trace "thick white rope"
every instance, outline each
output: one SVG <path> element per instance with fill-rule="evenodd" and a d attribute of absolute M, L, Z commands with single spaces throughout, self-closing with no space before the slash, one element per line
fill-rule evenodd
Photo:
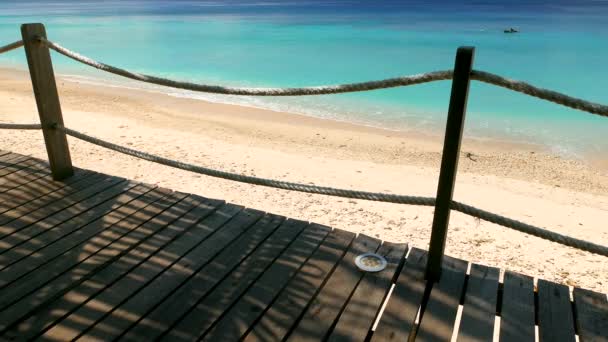
<path fill-rule="evenodd" d="M 0 54 L 3 53 L 16 49 L 24 45 L 23 41 L 21 40 L 17 41 L 0 47 Z"/>
<path fill-rule="evenodd" d="M 0 123 L 0 129 L 5 129 L 26 130 L 36 130 L 41 129 L 41 125 L 39 124 L 20 124 L 4 123 Z"/>
<path fill-rule="evenodd" d="M 311 95 L 334 94 L 352 92 L 368 91 L 372 90 L 405 86 L 443 80 L 448 80 L 452 78 L 453 71 L 440 71 L 375 81 L 337 85 L 319 86 L 296 88 L 266 88 L 232 87 L 213 85 L 209 85 L 184 82 L 131 72 L 123 69 L 99 62 L 70 50 L 63 47 L 44 38 L 40 37 L 39 39 L 50 48 L 65 56 L 77 61 L 101 70 L 135 80 L 164 86 L 201 92 L 232 95 L 271 96 L 302 96 Z"/>
<path fill-rule="evenodd" d="M 471 79 L 506 88 L 515 91 L 575 109 L 606 117 L 608 117 L 608 106 L 595 103 L 573 97 L 554 91 L 537 87 L 522 81 L 508 79 L 501 76 L 486 72 L 477 70 L 473 70 L 471 73 Z"/>
<path fill-rule="evenodd" d="M 461 203 L 452 200 L 451 207 L 453 210 L 497 224 L 527 234 L 564 245 L 589 252 L 608 257 L 608 247 L 600 245 L 594 243 L 564 235 L 542 228 L 530 225 L 526 223 L 512 219 Z"/>
<path fill-rule="evenodd" d="M 350 198 L 363 199 L 373 201 L 379 201 L 403 204 L 409 204 L 431 206 L 435 206 L 435 199 L 428 197 L 406 196 L 358 191 L 310 185 L 280 181 L 256 177 L 232 173 L 180 162 L 122 146 L 102 140 L 68 128 L 58 128 L 66 131 L 66 134 L 84 141 L 107 148 L 114 151 L 160 164 L 205 175 L 245 183 L 301 192 L 329 195 Z"/>
<path fill-rule="evenodd" d="M 65 56 L 98 69 L 135 80 L 171 87 L 195 91 L 213 93 L 235 95 L 268 96 L 296 96 L 330 94 L 364 91 L 405 86 L 443 80 L 453 79 L 453 70 L 439 71 L 375 81 L 348 84 L 295 88 L 265 88 L 231 87 L 183 82 L 147 75 L 132 72 L 96 61 L 61 46 L 39 36 L 39 40 L 50 48 Z M 471 79 L 499 86 L 572 108 L 603 116 L 608 117 L 608 106 L 595 103 L 531 85 L 525 82 L 507 79 L 501 76 L 474 69 L 471 73 Z"/>
<path fill-rule="evenodd" d="M 39 39 L 50 48 L 66 56 L 96 68 L 133 79 L 156 84 L 191 90 L 224 94 L 268 96 L 286 96 L 330 94 L 378 89 L 410 85 L 434 81 L 452 79 L 453 71 L 442 71 L 378 81 L 341 85 L 298 88 L 236 88 L 180 82 L 131 72 L 101 63 L 73 52 L 43 38 Z M 303 192 L 394 203 L 433 206 L 435 202 L 435 198 L 377 193 L 332 188 L 273 180 L 231 173 L 180 162 L 117 145 L 64 127 L 56 127 L 63 130 L 70 136 L 122 153 L 161 164 L 214 177 L 258 185 Z M 482 210 L 468 205 L 453 201 L 451 205 L 452 209 L 491 222 L 548 240 L 608 257 L 608 248 L 586 241 L 566 236 Z M 572 97 L 553 91 L 536 87 L 524 82 L 511 80 L 486 72 L 474 70 L 471 74 L 472 79 L 503 87 L 573 108 L 608 117 L 608 106 L 598 104 Z M 0 124 L 0 129 L 41 129 L 40 124 Z M 22 40 L 0 48 L 0 53 L 12 50 L 23 45 Z"/>
<path fill-rule="evenodd" d="M 85 134 L 68 128 L 56 127 L 65 131 L 69 136 L 128 155 L 153 162 L 193 172 L 209 176 L 246 183 L 288 190 L 310 193 L 358 199 L 403 204 L 435 206 L 435 198 L 427 197 L 397 195 L 393 194 L 367 192 L 310 185 L 280 181 L 226 172 L 173 160 L 114 144 Z M 593 253 L 608 257 L 608 247 L 603 246 L 550 231 L 464 204 L 452 200 L 451 208 L 457 211 L 534 236 Z"/>

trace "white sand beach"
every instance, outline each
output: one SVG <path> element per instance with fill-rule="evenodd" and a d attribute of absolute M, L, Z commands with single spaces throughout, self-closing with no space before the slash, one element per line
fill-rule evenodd
<path fill-rule="evenodd" d="M 361 190 L 435 197 L 440 159 L 442 138 L 419 134 L 395 132 L 291 114 L 176 97 L 145 91 L 79 84 L 57 77 L 65 125 L 112 142 L 171 158 L 222 170 L 274 179 Z M 487 210 L 564 234 L 608 246 L 608 161 L 598 157 L 585 162 L 558 157 L 536 146 L 480 141 L 465 138 L 454 199 Z M 70 138 L 69 142 L 73 161 L 76 166 L 231 202 L 295 218 L 312 221 L 396 242 L 406 242 L 421 248 L 428 248 L 433 208 L 381 203 L 299 193 L 237 183 L 199 175 L 135 159 Z M 606 258 L 552 243 L 458 213 L 452 213 L 446 253 L 470 261 L 503 268 L 567 284 L 608 292 L 608 264 Z M 0 69 L 0 122 L 38 123 L 38 116 L 28 74 L 22 71 Z M 47 159 L 41 132 L 37 131 L 1 131 L 0 149 Z"/>

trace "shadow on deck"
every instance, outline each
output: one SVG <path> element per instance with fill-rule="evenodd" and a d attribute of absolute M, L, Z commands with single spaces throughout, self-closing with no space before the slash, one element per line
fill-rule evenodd
<path fill-rule="evenodd" d="M 315 224 L 279 216 L 212 199 L 176 192 L 86 170 L 76 170 L 76 175 L 60 183 L 52 180 L 46 162 L 17 154 L 0 151 L 0 338 L 10 340 L 154 340 L 264 341 L 291 340 L 418 340 L 490 340 L 499 336 L 501 341 L 534 341 L 537 333 L 540 341 L 574 341 L 577 334 L 581 341 L 605 341 L 608 334 L 608 304 L 605 294 L 574 288 L 572 299 L 568 287 L 539 279 L 536 285 L 531 277 L 507 271 L 502 278 L 499 270 L 446 256 L 440 282 L 428 285 L 424 278 L 427 253 L 421 250 Z M 369 251 L 386 256 L 388 268 L 378 273 L 362 273 L 353 263 L 355 256 Z"/>

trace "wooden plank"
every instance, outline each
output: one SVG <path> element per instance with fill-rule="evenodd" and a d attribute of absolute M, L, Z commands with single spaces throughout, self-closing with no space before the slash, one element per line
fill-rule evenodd
<path fill-rule="evenodd" d="M 12 162 L 13 169 L 10 173 L 4 174 L 0 178 L 0 183 L 2 186 L 13 181 L 21 181 L 19 175 L 32 177 L 33 176 L 50 176 L 50 171 L 48 167 L 48 164 L 41 160 L 35 158 L 25 157 L 22 156 L 21 160 L 16 158 L 17 162 Z M 5 171 L 0 171 L 4 173 L 7 170 L 3 169 Z"/>
<path fill-rule="evenodd" d="M 4 163 L 4 161 L 6 158 L 10 158 L 11 153 L 12 154 L 10 151 L 6 151 L 2 150 L 1 152 L 0 150 L 0 166 L 1 168 Z"/>
<path fill-rule="evenodd" d="M 0 289 L 0 311 L 18 301 L 23 297 L 30 294 L 34 291 L 41 291 L 45 293 L 50 293 L 64 287 L 68 287 L 71 279 L 75 282 L 126 250 L 130 246 L 134 246 L 141 240 L 149 236 L 153 231 L 140 226 L 186 196 L 185 194 L 171 194 L 164 190 L 156 189 L 143 196 L 142 201 L 149 203 L 131 215 L 108 227 L 99 234 L 71 249 L 67 250 L 61 255 L 48 261 L 29 272 L 28 274 L 18 278 L 0 275 L 3 285 Z M 67 278 L 57 282 L 55 278 Z M 11 277 L 16 280 L 9 281 Z"/>
<path fill-rule="evenodd" d="M 56 128 L 56 126 L 63 126 L 63 120 L 52 64 L 48 47 L 38 41 L 38 37 L 46 38 L 46 32 L 43 24 L 25 24 L 21 26 L 21 31 L 30 74 L 48 156 L 50 165 L 54 179 L 59 180 L 70 177 L 73 173 L 71 159 L 65 132 Z"/>
<path fill-rule="evenodd" d="M 15 215 L 11 212 L 2 215 L 6 217 L 13 218 L 6 223 L 0 226 L 0 232 L 4 233 L 0 240 L 0 254 L 16 245 L 16 244 L 29 239 L 42 231 L 42 227 L 50 227 L 61 223 L 99 204 L 100 199 L 104 199 L 108 196 L 113 196 L 124 191 L 126 186 L 130 188 L 136 184 L 120 179 L 114 179 L 110 178 L 76 193 L 68 199 L 64 201 L 58 201 L 26 215 L 14 218 L 20 214 Z M 21 234 L 15 235 L 16 231 Z"/>
<path fill-rule="evenodd" d="M 449 107 L 445 133 L 439 179 L 438 184 L 429 250 L 429 255 L 426 273 L 426 279 L 435 282 L 439 281 L 440 276 L 443 265 L 442 261 L 448 229 L 452 199 L 460 153 L 460 149 L 464 127 L 470 82 L 470 76 L 474 59 L 475 47 L 459 47 L 456 54 Z"/>
<path fill-rule="evenodd" d="M 125 275 L 131 270 L 142 263 L 165 246 L 184 234 L 191 226 L 192 222 L 201 219 L 207 219 L 211 222 L 214 216 L 209 216 L 216 211 L 215 203 L 211 203 L 207 206 L 200 205 L 201 201 L 190 196 L 163 211 L 161 214 L 145 222 L 142 226 L 150 235 L 143 240 L 135 243 L 135 248 L 131 248 L 125 253 L 121 253 L 115 258 L 92 270 L 89 275 L 76 282 L 72 285 L 49 297 L 39 291 L 34 292 L 19 303 L 0 313 L 0 324 L 5 323 L 0 327 L 6 336 L 18 336 L 24 339 L 34 338 L 57 321 L 66 316 L 81 304 L 102 291 L 108 286 Z M 221 214 L 228 216 L 232 212 L 220 209 Z M 61 277 L 48 286 L 61 284 Z M 71 277 L 67 280 L 72 283 Z"/>
<path fill-rule="evenodd" d="M 43 177 L 28 184 L 27 187 L 22 186 L 11 190 L 5 193 L 0 196 L 0 214 L 24 205 L 30 203 L 28 212 L 39 208 L 42 204 L 47 203 L 44 196 L 48 195 L 57 191 L 62 190 L 66 191 L 72 189 L 79 184 L 85 184 L 86 178 L 93 176 L 92 172 L 75 169 L 75 175 L 61 182 L 55 181 L 51 181 L 50 177 Z M 65 197 L 60 195 L 54 198 Z M 40 204 L 37 206 L 32 204 Z"/>
<path fill-rule="evenodd" d="M 82 215 L 77 216 L 69 221 L 63 223 L 59 229 L 53 228 L 38 236 L 34 245 L 24 244 L 10 251 L 22 254 L 29 253 L 26 258 L 22 258 L 4 269 L 4 274 L 0 276 L 0 286 L 4 286 L 33 270 L 61 255 L 65 252 L 85 242 L 98 233 L 110 228 L 115 224 L 128 217 L 150 203 L 154 199 L 144 196 L 154 188 L 150 186 L 139 185 L 130 190 Z"/>
<path fill-rule="evenodd" d="M 484 266 L 476 264 L 472 264 L 463 306 L 463 310 L 457 340 L 459 341 L 492 341 L 496 316 L 500 269 Z"/>
<path fill-rule="evenodd" d="M 8 176 L 13 173 L 18 171 L 25 167 L 22 163 L 31 159 L 30 157 L 19 155 L 13 155 L 9 161 L 5 162 L 4 166 L 0 171 L 0 175 L 1 179 Z"/>
<path fill-rule="evenodd" d="M 10 151 L 4 151 L 4 150 L 0 152 L 0 167 L 2 167 L 9 164 L 8 161 L 13 157 L 18 155 Z"/>
<path fill-rule="evenodd" d="M 403 341 L 408 340 L 409 336 L 415 331 L 415 320 L 423 299 L 426 286 L 425 273 L 425 268 L 427 260 L 427 253 L 417 248 L 411 248 L 406 260 L 406 262 L 396 282 L 395 286 L 377 326 L 376 330 L 372 336 L 372 341 Z"/>
<path fill-rule="evenodd" d="M 117 206 L 121 206 L 132 199 L 131 193 L 136 197 L 151 189 L 147 186 L 143 186 L 130 182 L 123 182 L 105 190 L 86 200 L 79 203 L 76 208 L 70 208 L 64 212 L 66 216 L 56 215 L 20 230 L 18 234 L 14 234 L 4 237 L 0 242 L 0 269 L 4 269 L 10 265 L 37 251 L 60 238 L 64 235 L 73 231 L 79 227 L 79 222 L 87 223 L 100 217 L 112 211 Z"/>
<path fill-rule="evenodd" d="M 356 289 L 339 319 L 328 340 L 333 342 L 340 341 L 364 341 L 369 334 L 375 321 L 381 306 L 392 284 L 394 278 L 398 269 L 403 262 L 407 251 L 407 244 L 399 244 L 384 242 L 377 253 L 384 256 L 387 261 L 387 266 L 383 271 L 374 273 L 365 273 L 363 279 Z"/>
<path fill-rule="evenodd" d="M 574 305 L 576 316 L 576 324 L 580 342 L 585 342 L 594 341 L 592 342 L 608 341 L 608 302 L 606 294 L 596 292 L 589 290 L 578 288 L 574 288 L 573 294 L 574 296 Z"/>
<path fill-rule="evenodd" d="M 24 210 L 32 206 L 29 205 L 0 214 L 0 241 L 13 234 L 38 222 L 46 220 L 56 221 L 57 216 L 62 218 L 67 217 L 66 219 L 74 215 L 79 212 L 80 207 L 75 205 L 91 197 L 120 183 L 125 180 L 112 177 L 107 178 L 95 179 L 95 183 L 90 186 L 83 184 L 87 187 L 80 189 L 69 196 L 48 203 L 44 206 L 28 212 Z M 93 182 L 93 179 L 88 180 Z"/>
<path fill-rule="evenodd" d="M 447 256 L 444 256 L 443 261 L 440 281 L 434 284 L 425 310 L 421 314 L 421 319 L 420 324 L 416 338 L 417 341 L 448 341 L 451 339 L 453 332 L 460 299 L 464 289 L 464 285 L 468 263 L 465 261 Z"/>
<path fill-rule="evenodd" d="M 539 279 L 537 284 L 538 292 L 538 319 L 539 341 L 565 341 L 575 342 L 575 329 L 571 303 L 570 300 L 569 290 L 567 286 Z"/>
<path fill-rule="evenodd" d="M 266 336 L 271 340 L 280 340 L 280 336 L 285 336 L 291 327 L 306 308 L 309 302 L 314 296 L 346 252 L 354 237 L 353 233 L 334 229 L 309 259 L 299 269 L 295 275 L 293 269 L 284 274 L 279 272 L 284 271 L 282 267 L 271 268 L 266 272 L 216 324 L 203 335 L 203 339 L 208 341 L 227 340 L 236 340 L 245 334 L 250 328 L 263 329 Z M 247 336 L 257 340 L 258 333 L 252 333 Z M 255 326 L 251 325 L 264 314 Z"/>
<path fill-rule="evenodd" d="M 205 224 L 197 225 L 198 219 L 194 218 L 189 224 L 190 228 L 181 236 L 130 271 L 127 275 L 110 284 L 102 292 L 91 298 L 84 304 L 43 334 L 43 339 L 53 339 L 70 340 L 76 338 L 88 339 L 92 336 L 79 336 L 87 329 L 86 334 L 92 334 L 94 330 L 88 330 L 124 301 L 146 285 L 163 271 L 177 261 L 186 253 L 200 244 L 205 243 L 200 248 L 211 248 L 224 246 L 238 235 L 245 227 L 249 227 L 261 217 L 262 213 L 250 210 L 246 210 L 239 213 L 219 230 L 211 229 Z M 83 321 L 81 317 L 88 318 Z M 97 278 L 98 274 L 92 278 Z"/>
<path fill-rule="evenodd" d="M 5 151 L 1 157 L 0 158 L 0 162 L 2 166 L 3 167 L 12 165 L 12 161 L 13 159 L 18 157 L 23 158 L 31 158 L 31 157 L 16 153 L 9 151 Z"/>
<path fill-rule="evenodd" d="M 45 176 L 48 176 L 48 171 L 45 167 L 44 163 L 40 161 L 33 159 L 29 159 L 19 165 L 23 165 L 24 167 L 4 177 L 0 178 L 0 195 L 8 191 L 27 184 Z"/>
<path fill-rule="evenodd" d="M 78 196 L 77 193 L 86 189 L 94 186 L 106 176 L 99 174 L 89 174 L 81 179 L 77 179 L 72 183 L 68 183 L 78 176 L 61 181 L 66 184 L 59 189 L 55 189 L 46 194 L 43 193 L 46 183 L 32 184 L 27 188 L 18 188 L 23 191 L 21 197 L 16 197 L 14 201 L 7 201 L 0 205 L 0 226 L 5 225 L 12 221 L 22 218 L 24 216 L 39 215 L 42 213 L 34 213 L 44 207 L 48 207 L 47 211 L 59 207 L 56 211 L 63 209 L 73 204 L 72 196 Z M 5 235 L 0 234 L 0 238 Z"/>
<path fill-rule="evenodd" d="M 222 312 L 232 305 L 248 288 L 272 263 L 286 247 L 290 245 L 307 224 L 303 221 L 293 220 L 287 220 L 259 247 L 236 267 L 233 266 L 241 259 L 229 254 L 232 250 L 226 250 L 226 255 L 217 256 L 212 263 L 200 270 L 177 290 L 173 292 L 158 306 L 129 331 L 120 338 L 124 340 L 154 340 L 164 333 L 174 324 L 179 321 L 180 330 L 187 331 L 192 339 L 198 337 L 197 332 L 204 331 L 219 318 Z M 172 312 L 171 316 L 167 317 L 166 312 Z"/>
<path fill-rule="evenodd" d="M 11 177 L 11 175 L 25 168 L 27 166 L 23 163 L 26 163 L 32 160 L 31 158 L 24 156 L 19 156 L 21 155 L 14 157 L 4 168 L 0 169 L 0 180 L 3 179 Z"/>
<path fill-rule="evenodd" d="M 40 192 L 36 190 L 47 190 L 36 186 L 41 183 L 42 183 L 57 187 L 65 183 L 61 182 L 54 182 L 49 172 L 46 164 L 36 159 L 30 159 L 25 161 L 29 166 L 12 173 L 4 177 L 0 178 L 0 182 L 2 185 L 0 193 L 0 204 L 8 201 L 12 202 L 21 198 L 19 197 L 26 197 L 30 199 L 37 195 Z M 84 170 L 79 170 L 77 174 L 82 174 Z M 15 194 L 21 194 L 18 198 Z"/>
<path fill-rule="evenodd" d="M 255 292 L 260 290 L 260 286 L 272 285 L 275 291 L 265 288 L 264 297 L 255 297 L 256 302 L 261 306 L 264 302 L 269 303 L 272 299 L 304 263 L 323 241 L 330 231 L 328 227 L 312 224 L 307 227 L 295 240 L 263 273 L 254 283 L 251 287 L 245 288 L 245 291 Z M 247 282 L 244 278 L 239 278 L 238 284 L 234 284 L 233 278 L 228 278 L 211 294 L 198 304 L 196 308 L 163 335 L 165 340 L 174 341 L 190 341 L 197 338 L 207 325 L 215 323 L 220 315 L 232 306 L 237 306 L 245 294 L 240 291 L 242 282 Z M 191 329 L 198 321 L 197 312 L 203 312 L 211 317 L 200 324 L 201 329 Z M 236 298 L 236 302 L 230 302 L 233 293 Z M 225 297 L 222 291 L 230 291 Z M 229 289 L 231 285 L 235 286 L 235 290 Z M 255 311 L 251 316 L 255 319 Z M 238 270 L 232 273 L 238 274 Z"/>
<path fill-rule="evenodd" d="M 535 319 L 534 296 L 534 289 L 533 278 L 513 272 L 507 271 L 504 277 L 504 282 L 502 302 L 500 330 L 499 338 L 501 342 L 516 341 L 535 341 Z"/>
<path fill-rule="evenodd" d="M 120 336 L 130 327 L 141 320 L 143 316 L 188 280 L 194 275 L 198 273 L 201 278 L 210 278 L 210 283 L 215 276 L 221 279 L 252 253 L 271 234 L 276 230 L 285 219 L 284 217 L 270 214 L 266 214 L 249 229 L 249 221 L 243 221 L 237 224 L 236 220 L 230 223 L 204 243 L 193 249 L 168 268 L 158 277 L 99 322 L 84 335 L 81 339 L 97 338 L 112 339 Z M 238 237 L 228 244 L 223 243 L 228 239 L 219 239 L 220 235 L 228 233 L 230 226 L 236 226 Z M 143 336 L 134 335 L 134 340 L 141 340 Z M 186 298 L 182 296 L 180 303 L 184 306 Z"/>
<path fill-rule="evenodd" d="M 288 338 L 291 341 L 314 341 L 323 340 L 330 333 L 333 326 L 350 297 L 364 275 L 353 262 L 358 255 L 369 252 L 376 252 L 380 246 L 381 241 L 363 234 L 359 234 L 335 270 L 322 288 L 309 304 L 307 309 L 302 317 L 292 330 Z"/>

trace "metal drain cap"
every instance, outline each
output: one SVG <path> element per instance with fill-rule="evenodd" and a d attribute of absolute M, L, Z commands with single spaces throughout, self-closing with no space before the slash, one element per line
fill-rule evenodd
<path fill-rule="evenodd" d="M 363 271 L 370 272 L 377 272 L 381 271 L 385 269 L 387 265 L 387 261 L 383 256 L 373 253 L 365 253 L 360 255 L 355 258 L 355 263 L 358 268 Z"/>

